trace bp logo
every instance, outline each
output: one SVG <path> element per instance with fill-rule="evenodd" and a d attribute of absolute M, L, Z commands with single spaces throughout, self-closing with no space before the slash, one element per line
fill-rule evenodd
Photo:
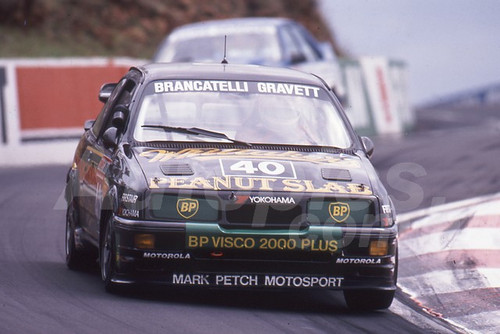
<path fill-rule="evenodd" d="M 179 215 L 183 218 L 188 219 L 196 215 L 198 211 L 199 207 L 199 201 L 195 199 L 184 198 L 182 199 L 178 199 L 176 208 Z"/>
<path fill-rule="evenodd" d="M 340 202 L 333 202 L 331 203 L 330 203 L 328 208 L 330 216 L 331 216 L 333 220 L 339 223 L 344 222 L 348 217 L 350 213 L 350 209 L 349 204 Z"/>

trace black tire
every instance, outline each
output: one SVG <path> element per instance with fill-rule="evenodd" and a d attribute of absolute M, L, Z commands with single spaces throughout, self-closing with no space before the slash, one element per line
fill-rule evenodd
<path fill-rule="evenodd" d="M 111 214 L 107 220 L 104 228 L 104 232 L 101 237 L 100 241 L 99 254 L 99 259 L 101 275 L 104 285 L 106 292 L 114 293 L 118 291 L 117 284 L 112 282 L 112 277 L 114 276 L 115 270 L 116 247 L 114 234 L 112 228 L 113 215 Z"/>
<path fill-rule="evenodd" d="M 350 309 L 355 310 L 376 310 L 389 308 L 394 298 L 395 292 L 394 290 L 344 290 L 344 297 L 347 305 Z"/>
<path fill-rule="evenodd" d="M 66 214 L 65 246 L 66 264 L 69 269 L 74 270 L 80 270 L 84 268 L 88 264 L 89 260 L 87 252 L 84 250 L 76 248 L 75 235 L 75 230 L 78 220 L 78 211 L 74 202 L 73 201 L 69 203 Z"/>

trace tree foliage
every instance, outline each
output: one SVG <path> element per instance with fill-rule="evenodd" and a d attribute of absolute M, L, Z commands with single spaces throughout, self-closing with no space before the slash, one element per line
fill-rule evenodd
<path fill-rule="evenodd" d="M 338 54 L 342 54 L 318 9 L 317 0 L 148 0 L 88 0 L 84 1 L 70 0 L 1 0 L 0 5 L 0 26 L 21 30 L 26 33 L 40 34 L 40 38 L 51 40 L 70 40 L 82 43 L 91 40 L 97 43 L 109 54 L 134 57 L 150 57 L 162 39 L 177 26 L 188 23 L 213 19 L 260 16 L 271 17 L 275 16 L 291 18 L 301 23 L 315 35 L 319 40 L 330 41 Z"/>

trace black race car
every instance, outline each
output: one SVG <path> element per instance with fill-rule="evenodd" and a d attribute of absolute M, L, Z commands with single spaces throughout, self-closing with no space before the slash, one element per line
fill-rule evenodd
<path fill-rule="evenodd" d="M 176 286 L 234 288 L 343 289 L 348 307 L 377 309 L 389 307 L 394 297 L 397 273 L 397 230 L 393 205 L 369 160 L 374 145 L 368 138 L 356 136 L 338 101 L 326 83 L 318 77 L 289 69 L 227 64 L 153 64 L 132 68 L 117 84 L 105 84 L 98 95 L 105 104 L 96 120 L 87 122 L 67 177 L 66 263 L 74 270 L 98 255 L 103 282 L 108 291 L 130 284 L 155 283 Z"/>

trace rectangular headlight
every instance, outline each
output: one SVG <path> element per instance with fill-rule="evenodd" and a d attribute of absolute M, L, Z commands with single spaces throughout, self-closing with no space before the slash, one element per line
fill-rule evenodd
<path fill-rule="evenodd" d="M 154 235 L 150 234 L 136 234 L 134 238 L 134 243 L 136 248 L 141 249 L 154 249 L 155 245 L 155 239 Z"/>
<path fill-rule="evenodd" d="M 388 254 L 388 241 L 386 240 L 372 240 L 370 241 L 369 254 L 371 256 L 384 256 Z"/>

